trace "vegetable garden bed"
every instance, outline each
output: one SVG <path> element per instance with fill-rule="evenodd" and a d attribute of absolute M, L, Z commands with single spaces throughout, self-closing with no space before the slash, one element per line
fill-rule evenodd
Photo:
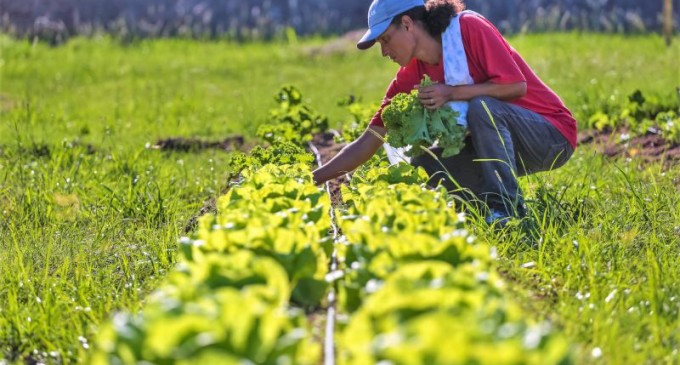
<path fill-rule="evenodd" d="M 267 133 L 274 127 L 295 140 L 271 140 L 269 147 L 254 150 L 231 161 L 241 172 L 217 202 L 215 212 L 199 218 L 197 233 L 182 239 L 182 260 L 173 274 L 152 296 L 140 314 L 118 314 L 99 336 L 92 359 L 93 364 L 148 362 L 219 363 L 298 364 L 364 364 L 386 362 L 397 364 L 449 363 L 540 364 L 569 362 L 571 357 L 567 341 L 547 321 L 533 321 L 510 296 L 495 268 L 495 251 L 469 233 L 453 199 L 442 189 L 430 189 L 425 185 L 426 175 L 408 165 L 375 166 L 370 172 L 345 184 L 341 180 L 323 190 L 314 186 L 304 141 L 314 151 L 317 163 L 329 159 L 338 149 L 324 129 L 300 129 L 312 113 L 299 103 L 286 98 L 278 115 L 295 116 L 294 120 L 260 128 Z M 294 151 L 286 157 L 272 152 L 283 149 Z M 291 160 L 287 164 L 275 163 L 283 158 Z M 323 335 L 319 336 L 320 326 L 327 326 Z M 331 205 L 331 196 L 335 196 L 336 206 Z M 342 201 L 336 190 L 342 190 Z"/>

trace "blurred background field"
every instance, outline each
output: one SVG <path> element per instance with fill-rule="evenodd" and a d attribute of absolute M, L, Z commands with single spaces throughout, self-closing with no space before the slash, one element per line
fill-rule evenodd
<path fill-rule="evenodd" d="M 308 102 L 338 125 L 348 114 L 337 102 L 351 96 L 367 102 L 379 102 L 398 65 L 380 59 L 379 51 L 360 52 L 353 49 L 352 38 L 318 38 L 299 42 L 249 43 L 214 42 L 171 39 L 142 41 L 124 46 L 107 37 L 75 39 L 62 47 L 52 48 L 44 44 L 33 44 L 4 37 L 2 41 L 2 88 L 3 120 L 1 138 L 3 142 L 14 141 L 38 142 L 67 139 L 85 143 L 141 146 L 169 136 L 226 136 L 237 133 L 253 136 L 257 125 L 266 118 L 268 110 L 274 106 L 273 94 L 281 84 L 293 84 L 301 89 Z M 637 90 L 665 104 L 677 102 L 679 46 L 666 47 L 657 35 L 624 36 L 569 33 L 565 34 L 521 35 L 511 37 L 511 42 L 539 74 L 563 99 L 584 128 L 589 118 L 599 110 L 623 103 Z"/>
<path fill-rule="evenodd" d="M 49 0 L 22 1 L 18 0 L 0 0 L 0 28 L 3 32 L 31 39 L 38 38 L 56 45 L 73 36 L 81 35 L 90 36 L 97 33 L 112 34 L 125 42 L 141 38 L 180 37 L 199 39 L 227 38 L 234 40 L 269 40 L 282 37 L 291 30 L 300 35 L 325 35 L 337 36 L 356 29 L 366 27 L 366 14 L 371 1 L 359 0 L 334 1 L 330 0 L 255 0 L 233 1 L 205 0 L 129 0 L 125 1 Z M 591 32 L 642 33 L 661 30 L 668 21 L 677 23 L 680 18 L 677 9 L 672 12 L 672 0 L 639 1 L 635 0 L 569 0 L 565 1 L 543 0 L 467 0 L 466 4 L 468 8 L 482 13 L 506 34 L 517 33 L 578 30 Z"/>

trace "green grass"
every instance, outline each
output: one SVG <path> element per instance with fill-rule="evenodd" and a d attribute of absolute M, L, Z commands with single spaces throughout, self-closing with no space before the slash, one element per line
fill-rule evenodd
<path fill-rule="evenodd" d="M 526 307 L 562 326 L 575 345 L 578 363 L 613 364 L 677 364 L 680 359 L 680 262 L 680 169 L 676 166 L 664 172 L 659 165 L 646 166 L 636 161 L 613 161 L 595 153 L 589 148 L 581 148 L 567 165 L 555 171 L 535 175 L 522 180 L 524 188 L 529 196 L 529 205 L 542 233 L 542 240 L 531 247 L 526 244 L 526 237 L 521 230 L 513 229 L 500 233 L 492 232 L 481 224 L 475 225 L 480 237 L 498 246 L 500 266 L 524 300 Z"/>
<path fill-rule="evenodd" d="M 375 53 L 348 52 L 344 44 L 341 51 L 324 50 L 320 41 L 298 46 L 270 44 L 197 43 L 185 40 L 148 41 L 123 47 L 105 38 L 92 41 L 77 39 L 60 48 L 51 49 L 42 45 L 33 48 L 28 44 L 3 41 L 2 92 L 6 102 L 15 108 L 0 127 L 0 142 L 19 140 L 55 141 L 65 138 L 100 145 L 143 146 L 147 142 L 170 135 L 217 137 L 235 133 L 254 134 L 255 126 L 266 119 L 268 110 L 275 106 L 273 96 L 282 84 L 292 83 L 303 91 L 306 101 L 336 120 L 342 116 L 343 110 L 336 107 L 337 101 L 347 95 L 360 93 L 367 98 L 378 100 L 396 66 L 378 60 Z"/>
<path fill-rule="evenodd" d="M 37 157 L 29 152 L 4 150 L 1 161 L 0 201 L 2 205 L 2 219 L 0 225 L 1 274 L 3 279 L 0 295 L 3 304 L 0 313 L 1 347 L 6 356 L 17 352 L 22 354 L 34 351 L 63 351 L 62 357 L 74 359 L 82 347 L 79 337 L 89 339 L 97 328 L 92 326 L 113 310 L 125 308 L 133 310 L 139 308 L 144 295 L 164 276 L 174 260 L 177 240 L 182 226 L 189 216 L 197 211 L 203 198 L 219 189 L 221 173 L 216 172 L 216 162 L 224 158 L 205 153 L 199 156 L 164 155 L 152 150 L 139 149 L 134 151 L 114 153 L 100 151 L 90 154 L 84 147 L 54 147 L 50 156 Z"/>
<path fill-rule="evenodd" d="M 677 105 L 680 101 L 676 88 L 680 86 L 680 43 L 676 40 L 669 49 L 661 37 L 651 35 L 626 37 L 597 34 L 576 34 L 564 35 L 545 34 L 521 36 L 512 39 L 512 45 L 523 55 L 534 70 L 565 102 L 581 125 L 585 126 L 589 117 L 597 111 L 608 105 L 617 105 L 628 101 L 628 97 L 637 89 L 649 97 Z"/>
<path fill-rule="evenodd" d="M 295 84 L 302 92 L 307 103 L 338 125 L 351 117 L 336 101 L 352 94 L 368 102 L 378 102 L 397 68 L 374 49 L 362 53 L 337 40 L 310 40 L 295 44 L 240 44 L 178 40 L 147 41 L 123 47 L 105 38 L 93 40 L 77 39 L 58 49 L 0 38 L 0 278 L 0 356 L 11 362 L 30 358 L 73 363 L 84 358 L 98 324 L 116 310 L 139 310 L 146 295 L 172 267 L 182 227 L 208 197 L 218 194 L 228 173 L 228 154 L 214 150 L 195 153 L 162 152 L 145 147 L 161 138 L 176 136 L 222 139 L 234 133 L 251 137 L 274 105 L 273 96 L 282 84 Z M 625 364 L 678 363 L 679 313 L 680 173 L 677 166 L 664 171 L 657 165 L 639 167 L 635 161 L 608 161 L 586 146 L 562 169 L 522 180 L 544 232 L 544 240 L 537 250 L 523 245 L 516 231 L 501 236 L 472 221 L 480 236 L 498 247 L 501 267 L 518 294 L 541 317 L 549 317 L 566 332 L 578 351 L 580 363 Z M 620 103 L 636 89 L 664 100 L 674 100 L 680 77 L 677 65 L 680 39 L 668 50 L 659 36 L 629 37 L 581 34 L 550 34 L 513 37 L 511 43 L 561 96 L 581 122 L 607 103 Z M 601 349 L 601 357 L 592 357 L 594 348 Z"/>

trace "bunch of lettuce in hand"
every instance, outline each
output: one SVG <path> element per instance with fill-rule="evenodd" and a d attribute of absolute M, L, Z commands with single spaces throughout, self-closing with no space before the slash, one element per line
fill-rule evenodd
<path fill-rule="evenodd" d="M 449 157 L 458 154 L 464 146 L 465 127 L 456 124 L 459 113 L 446 106 L 432 111 L 423 107 L 418 97 L 418 90 L 414 89 L 409 93 L 399 93 L 393 97 L 390 104 L 383 110 L 381 115 L 387 131 L 386 141 L 393 147 L 399 147 L 412 146 L 406 155 L 412 157 L 420 155 L 436 141 L 438 146 L 443 149 L 442 157 Z M 420 86 L 429 86 L 433 83 L 426 74 Z"/>

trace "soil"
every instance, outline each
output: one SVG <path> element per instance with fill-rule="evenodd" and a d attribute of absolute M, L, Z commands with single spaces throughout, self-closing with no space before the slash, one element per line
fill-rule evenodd
<path fill-rule="evenodd" d="M 190 218 L 187 222 L 184 228 L 185 234 L 188 234 L 196 229 L 198 224 L 198 219 L 202 216 L 210 213 L 214 214 L 217 212 L 216 205 L 216 198 L 212 197 L 204 201 L 203 205 L 200 209 L 198 213 Z"/>
<path fill-rule="evenodd" d="M 667 141 L 662 137 L 658 130 L 651 129 L 644 135 L 632 137 L 628 137 L 629 133 L 627 129 L 622 128 L 614 130 L 608 129 L 600 131 L 591 130 L 579 133 L 578 140 L 578 145 L 594 145 L 597 151 L 611 158 L 634 158 L 645 164 L 660 162 L 662 163 L 665 170 L 676 164 L 680 159 L 680 144 Z"/>
<path fill-rule="evenodd" d="M 344 143 L 336 143 L 334 139 L 335 134 L 332 133 L 316 134 L 311 142 L 316 148 L 318 150 L 320 159 L 322 164 L 326 163 L 338 153 L 345 145 Z M 332 204 L 335 206 L 342 204 L 342 198 L 340 189 L 341 185 L 350 183 L 347 175 L 342 175 L 337 178 L 333 179 L 328 182 Z"/>
<path fill-rule="evenodd" d="M 216 149 L 228 151 L 237 150 L 241 149 L 244 144 L 244 137 L 240 135 L 237 135 L 228 137 L 223 140 L 208 140 L 197 138 L 182 138 L 182 137 L 162 139 L 157 141 L 151 148 L 167 151 L 177 151 L 186 152 L 203 150 L 208 149 Z"/>

